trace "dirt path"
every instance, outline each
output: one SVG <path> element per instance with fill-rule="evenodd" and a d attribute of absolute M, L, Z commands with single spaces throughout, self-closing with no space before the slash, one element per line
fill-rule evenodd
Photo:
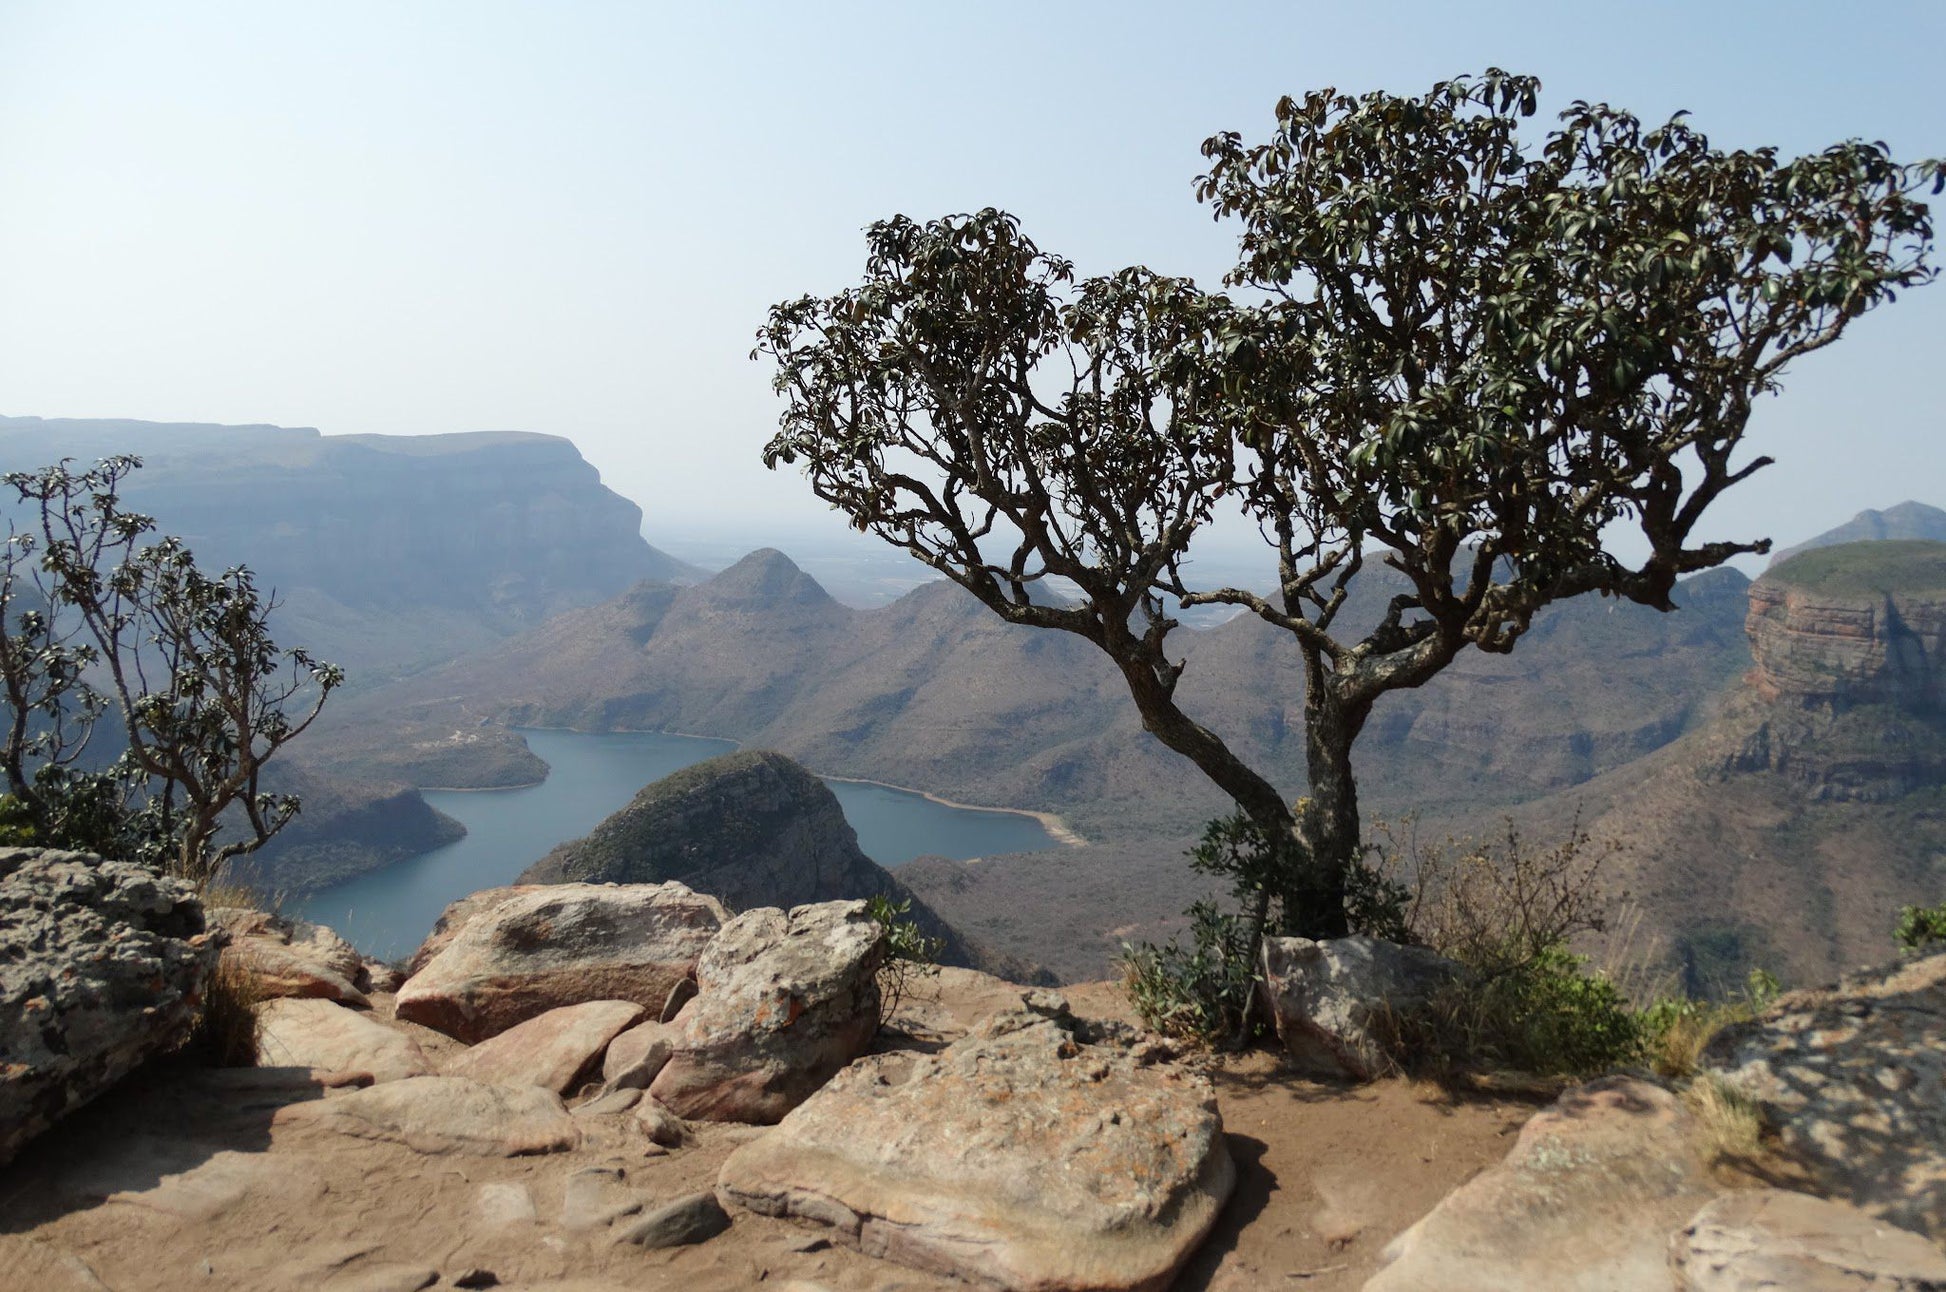
<path fill-rule="evenodd" d="M 426 1155 L 396 1144 L 350 1139 L 315 1126 L 271 1123 L 277 1108 L 326 1095 L 308 1082 L 272 1070 L 204 1071 L 163 1065 L 133 1079 L 36 1142 L 0 1174 L 0 1288 L 8 1292 L 171 1292 L 175 1289 L 261 1289 L 265 1292 L 410 1292 L 432 1273 L 445 1288 L 468 1269 L 490 1270 L 502 1286 L 597 1290 L 664 1287 L 689 1292 L 788 1286 L 794 1278 L 836 1292 L 888 1292 L 958 1286 L 823 1244 L 815 1232 L 745 1214 L 722 1236 L 696 1246 L 648 1252 L 614 1242 L 603 1225 L 577 1226 L 566 1205 L 570 1178 L 591 1168 L 621 1172 L 621 1185 L 663 1199 L 710 1188 L 725 1157 L 759 1129 L 701 1125 L 692 1145 L 658 1155 L 631 1117 L 584 1118 L 584 1144 L 573 1152 L 513 1159 Z M 1386 1242 L 1455 1185 L 1502 1156 L 1530 1107 L 1502 1101 L 1454 1102 L 1433 1088 L 1397 1082 L 1338 1089 L 1287 1077 L 1273 1054 L 1255 1053 L 1212 1069 L 1241 1183 L 1214 1234 L 1177 1284 L 1180 1289 L 1358 1288 Z M 933 1044 L 973 1019 L 1018 1000 L 1018 989 L 965 971 L 949 972 L 907 1014 L 918 1044 Z M 1102 1018 L 1126 1013 L 1118 989 L 1099 983 L 1067 990 L 1076 1012 Z"/>

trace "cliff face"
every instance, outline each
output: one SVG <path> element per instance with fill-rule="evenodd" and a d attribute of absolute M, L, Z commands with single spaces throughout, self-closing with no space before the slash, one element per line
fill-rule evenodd
<path fill-rule="evenodd" d="M 277 634 L 351 670 L 361 684 L 371 675 L 407 671 L 529 628 L 564 610 L 601 602 L 644 578 L 686 578 L 689 570 L 642 540 L 640 508 L 603 486 L 598 473 L 565 438 L 513 432 L 434 436 L 323 436 L 311 429 L 0 418 L 0 457 L 19 466 L 132 452 L 145 462 L 124 484 L 125 504 L 154 516 L 161 531 L 182 536 L 206 567 L 246 563 L 283 604 Z"/>
<path fill-rule="evenodd" d="M 642 789 L 632 801 L 584 838 L 560 845 L 520 875 L 521 883 L 592 882 L 647 883 L 678 880 L 739 910 L 883 895 L 912 903 L 909 917 L 930 936 L 943 939 L 942 963 L 1018 974 L 1024 967 L 969 943 L 891 875 L 863 854 L 837 800 L 818 779 L 787 757 L 766 751 L 741 751 L 699 763 Z"/>
<path fill-rule="evenodd" d="M 1724 759 L 1725 772 L 1773 771 L 1784 776 L 1813 798 L 1884 801 L 1946 782 L 1946 542 L 1860 542 L 1810 550 L 1777 567 L 1751 586 L 1747 628 L 1753 656 L 1749 702 L 1742 706 L 1744 735 Z"/>
<path fill-rule="evenodd" d="M 1755 665 L 1750 681 L 1767 700 L 1843 709 L 1864 704 L 1886 704 L 1913 711 L 1937 710 L 1946 699 L 1946 543 L 1916 542 L 1870 543 L 1883 567 L 1870 577 L 1859 563 L 1867 554 L 1854 545 L 1809 551 L 1753 583 L 1746 626 Z"/>

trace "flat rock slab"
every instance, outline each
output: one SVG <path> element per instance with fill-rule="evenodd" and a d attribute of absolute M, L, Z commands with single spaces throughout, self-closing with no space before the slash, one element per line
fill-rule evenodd
<path fill-rule="evenodd" d="M 1782 1147 L 1805 1166 L 1822 1191 L 1938 1242 L 1946 1242 L 1946 955 L 1937 955 L 1884 971 L 1849 979 L 1834 989 L 1787 994 L 1757 1020 L 1728 1029 L 1711 1043 L 1704 1060 L 1758 1103 L 1767 1122 L 1777 1130 Z"/>
<path fill-rule="evenodd" d="M 695 973 L 699 991 L 670 1024 L 670 1054 L 648 1086 L 652 1096 L 680 1116 L 702 1120 L 774 1123 L 864 1050 L 877 1030 L 879 999 L 875 976 L 884 953 L 884 932 L 861 901 L 837 901 L 781 910 L 769 907 L 745 912 L 725 927 L 702 954 Z"/>
<path fill-rule="evenodd" d="M 1386 1264 L 1365 1286 L 1366 1292 L 1670 1292 L 1669 1237 L 1716 1193 L 1691 1142 L 1692 1120 L 1674 1096 L 1655 1084 L 1628 1078 L 1610 1078 L 1568 1091 L 1556 1104 L 1529 1120 L 1507 1158 L 1449 1194 L 1431 1213 L 1393 1240 L 1384 1253 Z"/>
<path fill-rule="evenodd" d="M 1681 1292 L 1934 1292 L 1946 1288 L 1946 1255 L 1923 1237 L 1885 1223 L 1847 1204 L 1781 1190 L 1762 1189 L 1728 1193 L 1709 1204 L 1672 1240 L 1671 1261 Z"/>
<path fill-rule="evenodd" d="M 496 1086 L 461 1077 L 427 1076 L 409 1078 L 281 1109 L 273 1116 L 273 1125 L 311 1124 L 354 1137 L 401 1143 L 421 1153 L 509 1157 L 571 1150 L 581 1142 L 576 1122 L 556 1094 L 538 1086 Z"/>
<path fill-rule="evenodd" d="M 536 1085 L 564 1095 L 575 1091 L 584 1077 L 593 1075 L 611 1041 L 643 1016 L 644 1006 L 628 1001 L 603 1000 L 561 1007 L 529 1019 L 454 1056 L 444 1067 L 445 1074 L 501 1085 Z"/>
<path fill-rule="evenodd" d="M 268 1001 L 259 1012 L 258 1065 L 269 1067 L 305 1067 L 331 1072 L 368 1072 L 379 1082 L 433 1074 L 434 1067 L 412 1036 L 328 999 L 281 998 Z"/>
<path fill-rule="evenodd" d="M 737 1148 L 721 1169 L 719 1196 L 751 1211 L 828 1226 L 831 1236 L 868 1254 L 988 1286 L 1037 1290 L 1165 1288 L 1214 1223 L 1235 1182 L 1214 1094 L 1206 1079 L 1172 1065 L 1145 1065 L 1121 1043 L 1088 1044 L 1065 1022 L 1017 1011 L 997 1016 L 934 1056 L 878 1055 L 855 1062 L 761 1138 Z"/>
<path fill-rule="evenodd" d="M 677 882 L 638 885 L 570 884 L 540 886 L 487 903 L 463 923 L 398 991 L 397 1015 L 472 1044 L 553 1009 L 591 1001 L 622 1000 L 658 1010 L 674 984 L 690 974 L 704 948 L 730 918 L 722 904 Z"/>

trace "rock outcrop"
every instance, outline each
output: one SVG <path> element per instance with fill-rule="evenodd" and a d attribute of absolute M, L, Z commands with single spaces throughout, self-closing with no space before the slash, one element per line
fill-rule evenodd
<path fill-rule="evenodd" d="M 1773 568 L 1751 586 L 1748 631 L 1755 660 L 1752 683 L 1765 697 L 1799 704 L 1844 707 L 1878 703 L 1909 711 L 1936 711 L 1946 702 L 1946 542 L 1903 541 L 1851 544 L 1810 550 Z"/>
<path fill-rule="evenodd" d="M 1847 1204 L 1782 1190 L 1754 1189 L 1727 1193 L 1704 1207 L 1672 1240 L 1671 1263 L 1679 1292 L 1927 1292 L 1946 1287 L 1946 1254 L 1920 1236 L 1888 1225 Z"/>
<path fill-rule="evenodd" d="M 911 905 L 906 917 L 941 944 L 939 962 L 1032 981 L 1035 971 L 969 942 L 891 874 L 863 853 L 838 801 L 825 784 L 790 758 L 770 751 L 745 750 L 706 760 L 649 785 L 586 837 L 559 845 L 520 875 L 520 883 L 599 882 L 646 883 L 674 880 L 718 897 L 736 911 L 881 896 Z"/>
<path fill-rule="evenodd" d="M 25 1142 L 104 1091 L 144 1061 L 179 1044 L 193 1026 L 204 988 L 219 959 L 220 937 L 206 932 L 203 909 L 191 886 L 135 865 L 77 853 L 36 849 L 0 848 L 0 1165 L 11 1159 Z"/>
<path fill-rule="evenodd" d="M 598 1000 L 622 1000 L 658 1011 L 674 984 L 692 973 L 699 955 L 730 917 L 720 901 L 673 883 L 632 885 L 566 884 L 511 894 L 495 904 L 482 906 L 403 986 L 397 996 L 397 1016 L 475 1043 L 554 1008 Z"/>
<path fill-rule="evenodd" d="M 875 976 L 884 954 L 884 933 L 861 902 L 833 902 L 781 910 L 768 907 L 746 912 L 724 927 L 703 953 L 696 970 L 698 993 L 675 1018 L 667 1036 L 671 1052 L 648 1087 L 652 1096 L 680 1116 L 708 1120 L 771 1123 L 781 1118 L 865 1049 L 879 1024 L 879 997 Z"/>
<path fill-rule="evenodd" d="M 1235 1181 L 1212 1088 L 1207 1081 L 1116 1038 L 1088 1033 L 1070 1021 L 1018 1010 L 994 1017 L 936 1055 L 876 1055 L 853 1064 L 765 1136 L 736 1150 L 721 1170 L 718 1193 L 737 1207 L 824 1227 L 832 1238 L 870 1254 L 987 1286 L 1055 1292 L 1065 1289 L 1163 1289 L 1214 1223 Z"/>
<path fill-rule="evenodd" d="M 296 627 L 295 639 L 363 679 L 408 671 L 484 645 L 577 606 L 593 605 L 646 578 L 685 578 L 694 572 L 644 542 L 640 507 L 608 489 L 570 441 L 556 436 L 507 431 L 428 436 L 320 435 L 316 429 L 71 419 L 0 418 L 0 457 L 19 465 L 133 452 L 145 463 L 124 485 L 123 504 L 157 518 L 160 531 L 184 536 L 207 569 L 243 561 L 279 595 L 281 623 Z"/>
<path fill-rule="evenodd" d="M 1946 1242 L 1946 955 L 1935 955 L 1894 969 L 1852 977 L 1833 989 L 1787 994 L 1758 1019 L 1726 1030 L 1706 1050 L 1705 1061 L 1756 1102 L 1787 1152 L 1806 1167 L 1821 1190 L 1899 1226 Z"/>
<path fill-rule="evenodd" d="M 302 1067 L 330 1073 L 369 1073 L 372 1080 L 381 1082 L 434 1074 L 434 1067 L 415 1040 L 403 1031 L 375 1020 L 368 1014 L 325 999 L 282 998 L 266 1002 L 260 1009 L 256 1061 L 264 1067 Z"/>
<path fill-rule="evenodd" d="M 1424 948 L 1403 946 L 1364 936 L 1321 941 L 1292 937 L 1263 939 L 1259 992 L 1295 1068 L 1311 1075 L 1367 1081 L 1388 1073 L 1395 1065 L 1388 1046 L 1395 1032 L 1394 1019 L 1424 1006 L 1428 996 L 1460 972 L 1458 964 Z"/>
<path fill-rule="evenodd" d="M 1529 1121 L 1506 1159 L 1447 1196 L 1431 1213 L 1393 1240 L 1384 1253 L 1385 1266 L 1365 1286 L 1365 1292 L 1664 1292 L 1672 1286 L 1669 1266 L 1670 1236 L 1716 1193 L 1694 1144 L 1693 1121 L 1672 1093 L 1645 1081 L 1613 1077 L 1578 1089 Z"/>
<path fill-rule="evenodd" d="M 317 998 L 366 1008 L 374 969 L 384 973 L 330 928 L 245 907 L 217 907 L 210 912 L 211 923 L 221 928 L 228 938 L 222 953 L 225 964 L 248 976 L 261 996 L 273 998 Z"/>

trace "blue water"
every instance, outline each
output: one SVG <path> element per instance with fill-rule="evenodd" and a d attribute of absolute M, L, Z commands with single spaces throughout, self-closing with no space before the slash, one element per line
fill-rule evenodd
<path fill-rule="evenodd" d="M 287 904 L 287 911 L 331 926 L 366 953 L 387 959 L 408 953 L 420 943 L 445 905 L 469 892 L 509 882 L 560 842 L 583 836 L 646 785 L 687 766 L 735 749 L 731 742 L 658 733 L 594 734 L 530 729 L 523 733 L 531 749 L 552 768 L 542 785 L 495 791 L 423 791 L 426 802 L 468 827 L 463 840 Z M 840 781 L 826 781 L 858 834 L 862 851 L 882 865 L 893 868 L 923 854 L 967 858 L 1048 848 L 1054 843 L 1038 820 L 1013 813 L 946 807 L 913 792 Z"/>

